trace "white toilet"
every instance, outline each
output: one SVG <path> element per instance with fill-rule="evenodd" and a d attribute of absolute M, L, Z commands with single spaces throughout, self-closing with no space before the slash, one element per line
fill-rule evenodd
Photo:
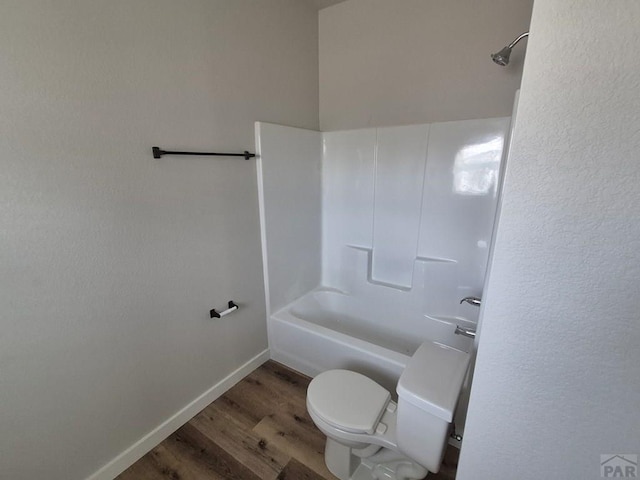
<path fill-rule="evenodd" d="M 329 470 L 341 480 L 399 480 L 422 479 L 430 472 L 438 473 L 449 437 L 450 426 L 469 363 L 469 354 L 434 342 L 425 342 L 419 347 L 406 366 L 397 384 L 398 403 L 393 402 L 389 392 L 366 376 L 347 370 L 332 370 L 321 373 L 312 380 L 307 390 L 307 409 L 316 426 L 326 435 L 325 461 Z"/>

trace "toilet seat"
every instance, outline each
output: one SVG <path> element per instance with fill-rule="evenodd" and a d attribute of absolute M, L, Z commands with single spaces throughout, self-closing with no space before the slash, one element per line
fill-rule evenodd
<path fill-rule="evenodd" d="M 346 370 L 331 370 L 322 373 L 315 377 L 310 384 L 307 393 L 307 406 L 313 413 L 327 424 L 338 430 L 354 434 L 364 434 L 373 435 L 391 400 L 391 395 L 386 389 L 367 377 L 358 373 Z"/>

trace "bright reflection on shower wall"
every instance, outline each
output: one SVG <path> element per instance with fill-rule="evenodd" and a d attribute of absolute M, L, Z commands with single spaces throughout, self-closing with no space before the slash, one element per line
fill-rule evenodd
<path fill-rule="evenodd" d="M 462 195 L 493 195 L 497 194 L 498 176 L 504 141 L 504 137 L 500 136 L 479 144 L 468 145 L 460 149 L 456 154 L 453 167 L 454 179 L 453 187 L 454 193 Z"/>

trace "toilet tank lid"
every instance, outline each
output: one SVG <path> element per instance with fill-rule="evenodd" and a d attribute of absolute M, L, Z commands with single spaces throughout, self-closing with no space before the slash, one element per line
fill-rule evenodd
<path fill-rule="evenodd" d="M 453 415 L 466 374 L 470 357 L 468 353 L 437 343 L 429 341 L 421 345 L 409 361 L 398 382 L 397 391 L 399 398 L 408 402 L 419 408 L 448 422 L 453 421 Z"/>

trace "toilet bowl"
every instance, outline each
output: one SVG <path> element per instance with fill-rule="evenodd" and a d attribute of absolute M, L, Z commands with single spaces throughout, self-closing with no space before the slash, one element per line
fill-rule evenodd
<path fill-rule="evenodd" d="M 316 426 L 326 435 L 325 461 L 329 470 L 341 480 L 408 480 L 424 478 L 428 472 L 437 473 L 442 461 L 455 408 L 468 366 L 469 354 L 434 342 L 424 342 L 412 357 L 401 376 L 397 387 L 398 403 L 393 401 L 388 391 L 366 376 L 347 370 L 332 370 L 321 373 L 312 380 L 307 390 L 307 409 Z"/>

